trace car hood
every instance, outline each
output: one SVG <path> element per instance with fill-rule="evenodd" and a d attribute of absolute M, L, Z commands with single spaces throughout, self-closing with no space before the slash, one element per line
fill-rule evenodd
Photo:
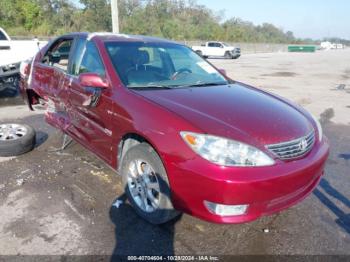
<path fill-rule="evenodd" d="M 1 42 L 0 45 L 2 47 L 6 46 L 10 47 L 10 49 L 0 50 L 0 66 L 4 66 L 7 65 L 21 62 L 31 58 L 39 51 L 37 42 L 33 41 L 5 41 Z M 39 47 L 43 47 L 47 42 L 39 42 Z"/>
<path fill-rule="evenodd" d="M 137 91 L 141 95 L 169 110 L 177 114 L 205 133 L 229 138 L 252 144 L 266 145 L 288 141 L 307 135 L 313 128 L 308 119 L 298 110 L 282 100 L 254 88 L 247 87 L 239 83 L 229 84 L 231 85 L 163 90 Z"/>

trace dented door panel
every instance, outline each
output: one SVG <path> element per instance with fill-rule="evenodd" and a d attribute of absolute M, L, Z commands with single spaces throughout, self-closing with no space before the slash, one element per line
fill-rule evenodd
<path fill-rule="evenodd" d="M 68 101 L 69 109 L 69 115 L 72 124 L 70 127 L 69 131 L 83 143 L 88 144 L 99 156 L 107 161 L 111 161 L 111 147 L 112 135 L 110 117 L 106 112 L 112 108 L 112 103 L 109 96 L 110 90 L 103 90 L 101 96 L 97 105 L 93 107 L 85 103 L 89 98 L 89 94 L 86 90 L 86 87 L 80 85 L 78 78 L 72 77 L 68 87 L 69 91 L 69 97 Z"/>

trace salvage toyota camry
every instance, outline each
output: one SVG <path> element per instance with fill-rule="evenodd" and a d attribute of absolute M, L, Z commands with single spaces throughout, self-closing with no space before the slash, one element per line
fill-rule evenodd
<path fill-rule="evenodd" d="M 121 175 L 129 201 L 139 215 L 151 223 L 158 224 L 167 222 L 182 212 L 216 223 L 244 223 L 287 208 L 302 200 L 314 190 L 324 172 L 324 165 L 329 153 L 329 144 L 318 121 L 304 109 L 282 98 L 245 84 L 229 79 L 222 70 L 217 69 L 186 46 L 162 39 L 128 35 L 75 33 L 59 37 L 42 49 L 31 62 L 22 66 L 21 90 L 31 109 L 46 107 L 45 117 L 48 123 L 58 128 L 101 158 Z"/>

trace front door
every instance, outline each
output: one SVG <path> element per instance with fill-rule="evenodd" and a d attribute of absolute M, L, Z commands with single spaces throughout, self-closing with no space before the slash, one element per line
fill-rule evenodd
<path fill-rule="evenodd" d="M 112 134 L 110 119 L 111 119 L 110 113 L 112 108 L 112 102 L 110 98 L 111 89 L 107 89 L 102 91 L 100 98 L 97 104 L 92 107 L 87 101 L 90 95 L 88 86 L 81 86 L 78 78 L 80 73 L 96 73 L 105 79 L 106 75 L 105 68 L 98 50 L 94 43 L 83 38 L 77 40 L 74 50 L 74 55 L 71 61 L 70 75 L 68 75 L 67 84 L 68 96 L 68 110 L 71 121 L 71 125 L 69 131 L 72 135 L 88 148 L 109 163 L 112 158 L 111 150 Z"/>
<path fill-rule="evenodd" d="M 54 42 L 42 58 L 34 62 L 31 83 L 31 87 L 45 102 L 47 107 L 46 116 L 47 122 L 56 127 L 64 131 L 69 125 L 69 120 L 66 108 L 67 95 L 65 87 L 66 75 L 68 68 L 68 62 L 71 49 L 73 42 L 73 38 L 62 38 Z"/>

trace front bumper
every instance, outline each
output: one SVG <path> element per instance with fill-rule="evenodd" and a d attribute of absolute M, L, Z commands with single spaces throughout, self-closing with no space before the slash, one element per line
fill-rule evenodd
<path fill-rule="evenodd" d="M 188 161 L 182 161 L 178 162 L 172 161 L 167 163 L 167 170 L 169 177 L 172 190 L 172 195 L 174 206 L 178 209 L 197 217 L 211 222 L 220 223 L 242 223 L 252 221 L 264 215 L 269 215 L 289 207 L 299 202 L 308 196 L 318 184 L 324 172 L 323 169 L 329 153 L 329 148 L 328 141 L 325 137 L 321 143 L 316 143 L 313 149 L 303 159 L 287 162 L 278 160 L 274 166 L 264 167 L 259 167 L 231 168 L 214 165 L 199 157 Z M 212 213 L 205 207 L 204 201 L 227 205 L 249 205 L 245 214 L 236 216 L 219 216 Z"/>
<path fill-rule="evenodd" d="M 0 66 L 0 78 L 6 78 L 11 77 L 15 75 L 19 74 L 20 70 L 20 63 L 13 63 L 8 65 Z"/>
<path fill-rule="evenodd" d="M 241 49 L 240 48 L 236 48 L 236 49 L 232 51 L 232 57 L 235 59 L 239 58 L 241 55 Z"/>

